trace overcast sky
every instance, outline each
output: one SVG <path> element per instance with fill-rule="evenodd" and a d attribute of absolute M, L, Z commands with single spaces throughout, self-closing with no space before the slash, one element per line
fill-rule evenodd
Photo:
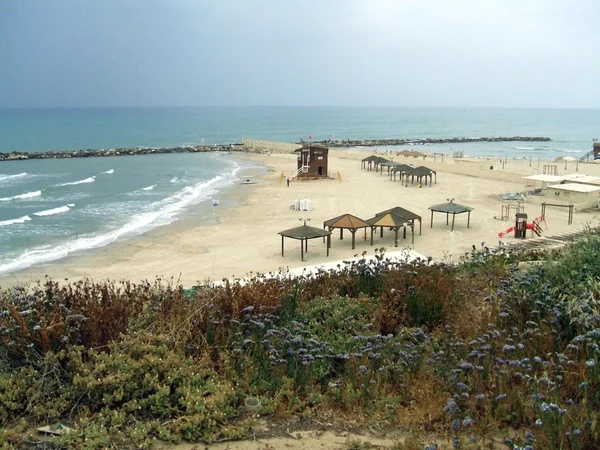
<path fill-rule="evenodd" d="M 0 0 L 0 107 L 99 106 L 290 105 L 324 105 L 520 107 L 600 107 L 600 0 L 50 0 Z"/>

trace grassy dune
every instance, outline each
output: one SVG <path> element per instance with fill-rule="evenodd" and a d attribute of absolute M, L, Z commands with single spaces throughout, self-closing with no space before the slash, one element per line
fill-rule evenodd
<path fill-rule="evenodd" d="M 311 278 L 278 279 L 260 274 L 248 282 L 225 281 L 222 286 L 199 286 L 189 291 L 166 279 L 137 285 L 128 282 L 59 284 L 51 279 L 37 285 L 3 291 L 0 295 L 0 443 L 17 448 L 41 446 L 34 427 L 61 423 L 75 430 L 43 443 L 46 448 L 152 448 L 158 440 L 208 443 L 247 437 L 255 419 L 243 408 L 246 397 L 258 397 L 261 417 L 274 418 L 335 416 L 339 420 L 381 429 L 409 431 L 410 438 L 395 446 L 399 449 L 434 448 L 435 439 L 450 440 L 455 448 L 592 449 L 599 448 L 600 384 L 600 232 L 591 231 L 577 242 L 551 253 L 529 253 L 503 249 L 474 248 L 455 267 L 423 261 L 408 264 L 390 264 L 382 251 L 375 263 L 360 261 Z M 520 261 L 546 261 L 520 271 Z"/>

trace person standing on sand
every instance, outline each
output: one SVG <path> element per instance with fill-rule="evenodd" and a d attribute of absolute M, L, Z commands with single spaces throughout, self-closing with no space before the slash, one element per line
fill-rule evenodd
<path fill-rule="evenodd" d="M 286 177 L 286 182 L 288 188 L 290 185 L 290 178 L 288 177 Z"/>

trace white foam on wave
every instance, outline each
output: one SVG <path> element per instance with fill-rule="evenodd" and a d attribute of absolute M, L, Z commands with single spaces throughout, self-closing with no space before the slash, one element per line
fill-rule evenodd
<path fill-rule="evenodd" d="M 28 175 L 27 172 L 22 172 L 24 173 L 14 174 L 0 174 L 0 182 L 13 180 L 14 179 L 22 178 Z"/>
<path fill-rule="evenodd" d="M 229 185 L 235 182 L 235 176 L 241 167 L 236 165 L 228 177 L 220 175 L 214 177 L 207 181 L 186 187 L 175 194 L 163 200 L 153 203 L 147 207 L 150 211 L 134 215 L 129 222 L 116 229 L 99 235 L 81 236 L 77 239 L 57 245 L 51 248 L 47 246 L 42 246 L 28 250 L 5 264 L 0 264 L 0 274 L 8 273 L 29 267 L 36 264 L 52 261 L 65 257 L 74 252 L 103 247 L 124 236 L 141 234 L 158 226 L 166 225 L 176 220 L 176 214 L 188 206 L 212 198 L 216 192 L 215 185 Z"/>
<path fill-rule="evenodd" d="M 5 226 L 15 224 L 20 224 L 31 220 L 31 218 L 27 215 L 19 218 L 10 220 L 0 221 L 0 226 Z"/>
<path fill-rule="evenodd" d="M 104 174 L 112 174 L 114 173 L 114 169 L 112 169 L 102 172 Z"/>
<path fill-rule="evenodd" d="M 86 183 L 90 183 L 95 181 L 95 176 L 92 176 L 85 179 L 72 182 L 63 183 L 55 185 L 58 187 L 65 186 L 77 185 Z"/>
<path fill-rule="evenodd" d="M 70 204 L 51 209 L 38 212 L 34 213 L 33 214 L 40 217 L 53 215 L 58 214 L 69 211 L 71 207 L 75 205 L 73 204 Z"/>
<path fill-rule="evenodd" d="M 153 189 L 155 189 L 153 188 L 157 186 L 155 185 L 157 184 L 153 185 L 140 189 L 143 191 L 149 191 Z"/>
<path fill-rule="evenodd" d="M 172 177 L 174 178 L 170 179 L 170 182 L 173 183 L 177 182 L 178 181 L 178 177 Z"/>
<path fill-rule="evenodd" d="M 41 196 L 41 190 L 37 190 L 39 191 L 33 191 L 9 197 L 0 198 L 0 201 L 9 201 L 22 199 L 33 198 L 39 196 Z"/>

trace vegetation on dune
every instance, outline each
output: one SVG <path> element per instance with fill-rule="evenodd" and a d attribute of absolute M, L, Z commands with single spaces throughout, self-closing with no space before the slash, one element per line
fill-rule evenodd
<path fill-rule="evenodd" d="M 435 437 L 450 438 L 455 448 L 477 448 L 594 449 L 600 445 L 598 422 L 600 407 L 600 233 L 592 230 L 579 241 L 552 253 L 529 253 L 506 249 L 475 248 L 455 266 L 427 262 L 390 263 L 381 250 L 374 261 L 362 260 L 316 276 L 291 279 L 259 274 L 247 282 L 225 280 L 221 286 L 200 286 L 188 291 L 170 281 L 94 284 L 86 281 L 62 285 L 50 280 L 32 287 L 13 288 L 0 293 L 0 441 L 6 447 L 35 446 L 39 439 L 32 430 L 39 425 L 62 423 L 74 430 L 43 444 L 55 448 L 151 448 L 156 440 L 204 442 L 237 439 L 247 435 L 253 419 L 243 406 L 248 396 L 260 399 L 260 414 L 275 417 L 316 417 L 328 413 L 368 425 L 411 431 L 399 448 L 435 448 Z M 519 263 L 528 259 L 546 261 L 519 271 Z"/>

